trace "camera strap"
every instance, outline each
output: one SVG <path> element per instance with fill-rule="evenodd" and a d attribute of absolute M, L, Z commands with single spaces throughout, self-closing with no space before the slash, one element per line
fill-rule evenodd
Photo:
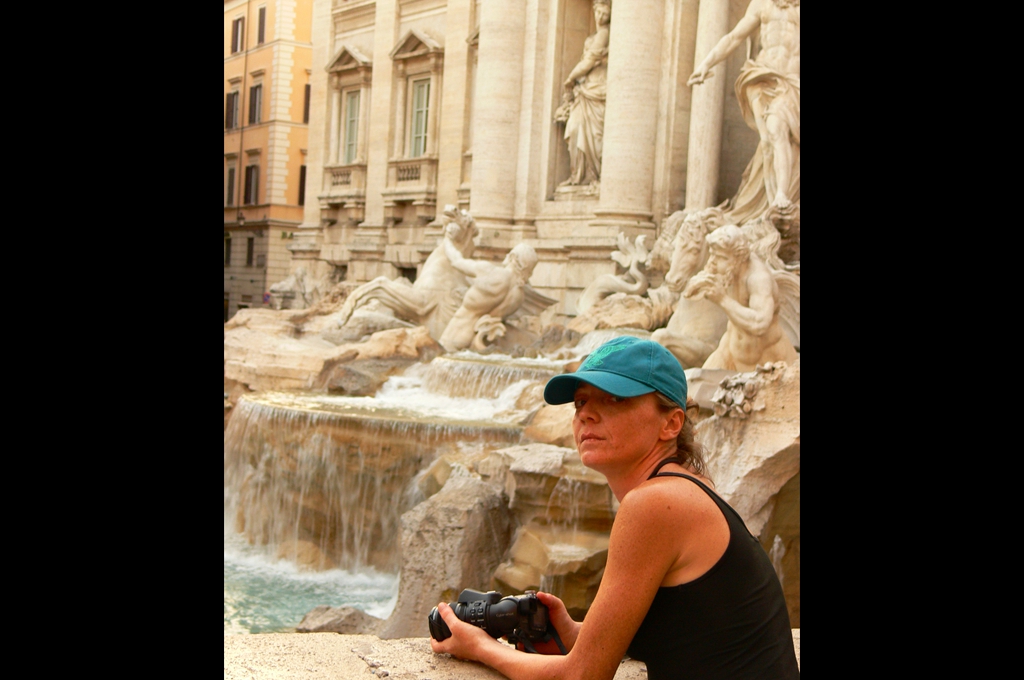
<path fill-rule="evenodd" d="M 521 634 L 521 629 L 517 629 L 508 639 L 510 643 L 522 642 L 525 651 L 529 653 L 538 653 L 527 635 Z M 544 636 L 538 640 L 542 642 L 548 642 L 554 640 L 563 655 L 568 653 L 558 634 L 556 629 L 550 624 Z"/>

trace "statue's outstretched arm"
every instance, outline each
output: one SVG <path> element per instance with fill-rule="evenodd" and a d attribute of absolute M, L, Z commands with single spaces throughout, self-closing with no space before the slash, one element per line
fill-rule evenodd
<path fill-rule="evenodd" d="M 710 75 L 710 69 L 729 56 L 750 35 L 760 27 L 760 20 L 759 13 L 762 0 L 752 0 L 745 15 L 730 32 L 726 34 L 704 58 L 696 68 L 688 80 L 686 85 L 702 84 Z"/>
<path fill-rule="evenodd" d="M 443 242 L 446 256 L 454 268 L 468 276 L 476 277 L 486 273 L 492 264 L 486 262 L 473 260 L 465 258 L 451 239 L 445 238 Z"/>

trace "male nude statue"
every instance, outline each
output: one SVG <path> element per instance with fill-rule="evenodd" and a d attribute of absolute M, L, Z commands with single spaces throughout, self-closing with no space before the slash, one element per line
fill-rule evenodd
<path fill-rule="evenodd" d="M 761 143 L 744 175 L 744 180 L 732 208 L 735 212 L 742 203 L 747 203 L 742 219 L 734 221 L 739 225 L 771 206 L 785 210 L 799 195 L 800 97 L 800 0 L 751 0 L 744 16 L 733 29 L 719 41 L 700 63 L 687 81 L 688 86 L 700 84 L 712 75 L 709 70 L 729 55 L 759 28 L 761 49 L 756 58 L 746 60 L 736 84 L 736 92 L 745 121 L 760 134 Z M 765 193 L 760 194 L 762 183 Z"/>
<path fill-rule="evenodd" d="M 707 358 L 702 367 L 752 372 L 758 364 L 779 361 L 791 362 L 798 358 L 798 354 L 779 323 L 779 288 L 766 264 L 751 249 L 750 240 L 740 228 L 734 225 L 725 225 L 710 233 L 706 240 L 711 252 L 704 270 L 691 278 L 682 293 L 684 297 L 694 299 L 705 298 L 720 306 L 728 318 L 726 329 L 716 350 Z"/>
<path fill-rule="evenodd" d="M 525 300 L 524 288 L 537 262 L 537 256 L 533 248 L 526 244 L 519 244 L 510 251 L 501 265 L 481 260 L 472 260 L 463 256 L 450 239 L 445 239 L 444 244 L 446 255 L 454 268 L 475 279 L 463 298 L 462 303 L 449 322 L 438 343 L 449 352 L 470 348 L 477 333 L 477 325 L 485 316 L 498 321 L 516 312 Z"/>

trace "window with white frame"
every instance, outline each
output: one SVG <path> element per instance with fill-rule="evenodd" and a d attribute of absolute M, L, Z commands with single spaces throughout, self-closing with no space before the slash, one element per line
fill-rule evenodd
<path fill-rule="evenodd" d="M 249 205 L 258 203 L 259 173 L 259 164 L 253 164 L 246 167 L 245 172 L 244 204 Z"/>
<path fill-rule="evenodd" d="M 360 90 L 352 90 L 345 93 L 344 129 L 343 134 L 344 146 L 343 163 L 348 164 L 354 163 L 357 157 L 360 99 Z"/>
<path fill-rule="evenodd" d="M 249 94 L 249 113 L 248 120 L 249 124 L 255 124 L 261 122 L 262 96 L 262 83 L 257 83 L 250 87 Z"/>
<path fill-rule="evenodd" d="M 236 168 L 234 162 L 230 162 L 227 168 L 226 179 L 226 198 L 225 205 L 232 206 L 235 204 L 235 194 Z"/>
<path fill-rule="evenodd" d="M 233 129 L 239 127 L 239 116 L 240 106 L 239 91 L 233 90 L 226 94 L 225 129 Z"/>
<path fill-rule="evenodd" d="M 244 17 L 237 17 L 232 23 L 232 34 L 231 53 L 233 54 L 242 51 L 244 48 Z"/>
<path fill-rule="evenodd" d="M 426 154 L 427 142 L 429 106 L 430 77 L 413 80 L 411 84 L 411 115 L 409 149 L 408 157 L 416 158 Z"/>

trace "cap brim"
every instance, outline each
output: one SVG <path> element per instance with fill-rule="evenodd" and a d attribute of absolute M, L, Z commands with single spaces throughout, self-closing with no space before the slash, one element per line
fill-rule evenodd
<path fill-rule="evenodd" d="M 572 402 L 579 382 L 585 382 L 613 395 L 620 397 L 632 397 L 654 392 L 654 388 L 640 382 L 624 376 L 601 371 L 585 371 L 556 376 L 550 379 L 545 387 L 544 398 L 547 403 L 554 405 Z"/>

